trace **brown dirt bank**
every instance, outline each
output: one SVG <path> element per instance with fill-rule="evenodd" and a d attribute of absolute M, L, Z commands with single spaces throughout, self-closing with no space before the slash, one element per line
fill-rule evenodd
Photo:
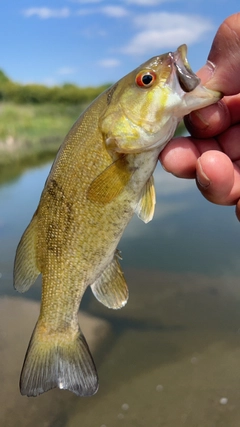
<path fill-rule="evenodd" d="M 88 399 L 78 398 L 68 392 L 53 390 L 35 399 L 30 399 L 20 396 L 18 389 L 19 374 L 28 341 L 39 310 L 39 305 L 20 298 L 12 298 L 0 299 L 0 323 L 1 327 L 0 356 L 1 369 L 0 374 L 0 425 L 5 427 L 174 427 L 240 427 L 240 286 L 238 277 L 208 277 L 203 275 L 162 273 L 160 271 L 128 270 L 126 276 L 130 291 L 130 298 L 126 307 L 117 311 L 108 310 L 91 297 L 88 306 L 88 313 L 94 313 L 96 317 L 90 325 L 91 316 L 87 321 L 81 320 L 84 332 L 93 350 L 100 379 L 100 389 L 96 395 Z M 101 318 L 109 319 L 102 323 Z"/>
<path fill-rule="evenodd" d="M 190 273 L 171 273 L 149 270 L 127 270 L 126 275 L 130 296 L 127 306 L 117 312 L 107 311 L 93 299 L 88 309 L 101 317 L 101 312 L 109 320 L 113 328 L 114 339 L 99 367 L 100 387 L 99 393 L 92 399 L 85 401 L 79 400 L 70 415 L 65 427 L 227 427 L 240 427 L 240 283 L 238 277 L 225 276 L 213 277 Z"/>
<path fill-rule="evenodd" d="M 60 427 L 65 425 L 65 418 L 66 408 L 70 408 L 79 398 L 70 392 L 57 390 L 53 390 L 36 398 L 29 398 L 21 396 L 18 388 L 19 376 L 23 360 L 28 343 L 39 312 L 39 303 L 29 301 L 22 298 L 11 298 L 5 297 L 0 299 L 0 409 L 0 427 Z M 79 314 L 81 326 L 87 339 L 89 346 L 94 354 L 110 332 L 110 327 L 106 321 L 83 314 Z"/>

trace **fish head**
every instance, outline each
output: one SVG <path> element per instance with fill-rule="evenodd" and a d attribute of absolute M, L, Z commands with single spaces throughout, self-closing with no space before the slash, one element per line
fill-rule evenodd
<path fill-rule="evenodd" d="M 182 45 L 174 52 L 170 52 L 152 58 L 130 73 L 108 90 L 108 108 L 103 112 L 100 125 L 108 148 L 123 153 L 142 151 L 157 148 L 162 149 L 172 137 L 180 120 L 187 114 L 194 110 L 202 108 L 218 101 L 221 97 L 220 92 L 210 90 L 201 85 L 200 80 L 192 70 L 187 59 L 187 45 Z"/>

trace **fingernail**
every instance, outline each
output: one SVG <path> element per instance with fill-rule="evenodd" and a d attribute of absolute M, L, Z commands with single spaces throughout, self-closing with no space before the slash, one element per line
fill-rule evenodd
<path fill-rule="evenodd" d="M 236 211 L 236 216 L 239 222 L 240 222 L 240 216 L 239 205 L 238 207 L 239 203 L 239 200 L 238 203 L 237 202 L 235 213 Z"/>
<path fill-rule="evenodd" d="M 201 130 L 204 130 L 208 128 L 209 124 L 209 122 L 208 122 L 200 111 L 195 111 L 191 113 L 190 112 L 189 118 L 189 122 L 190 120 L 191 125 Z"/>
<path fill-rule="evenodd" d="M 207 60 L 207 61 L 203 67 L 197 73 L 201 80 L 201 84 L 205 86 L 206 85 L 207 87 L 207 83 L 211 80 L 214 75 L 216 67 L 215 66 L 211 61 Z"/>
<path fill-rule="evenodd" d="M 203 78 L 201 80 L 203 84 L 207 83 L 213 76 L 215 72 L 216 66 L 215 68 L 215 64 L 212 61 L 208 60 L 207 60 L 206 64 L 202 67 L 201 71 L 203 75 Z"/>
<path fill-rule="evenodd" d="M 198 166 L 199 172 L 197 169 L 196 176 L 197 181 L 201 187 L 205 188 L 209 187 L 209 186 L 211 182 L 207 175 L 206 174 L 203 170 L 201 163 L 201 162 L 198 158 Z"/>

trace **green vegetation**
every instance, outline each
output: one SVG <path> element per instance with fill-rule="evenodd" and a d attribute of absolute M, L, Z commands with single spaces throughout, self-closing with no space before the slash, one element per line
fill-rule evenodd
<path fill-rule="evenodd" d="M 40 84 L 29 84 L 23 85 L 12 81 L 6 76 L 4 72 L 0 70 L 0 101 L 17 103 L 18 104 L 33 104 L 52 103 L 56 104 L 58 103 L 70 105 L 76 105 L 89 103 L 107 88 L 109 84 L 104 85 L 97 87 L 86 87 L 82 88 L 72 84 L 66 84 L 59 86 L 48 87 Z"/>
<path fill-rule="evenodd" d="M 65 136 L 81 113 L 93 99 L 110 85 L 98 87 L 86 88 L 80 88 L 71 84 L 67 84 L 57 87 L 48 87 L 41 85 L 22 85 L 12 82 L 0 69 L 0 182 L 7 180 L 19 173 L 27 167 L 53 158 Z M 178 133 L 182 133 L 185 127 L 181 125 L 178 130 Z"/>
<path fill-rule="evenodd" d="M 81 88 L 72 84 L 64 84 L 63 86 L 47 87 L 42 85 L 32 84 L 22 85 L 14 82 L 9 79 L 4 72 L 0 70 L 0 181 L 5 180 L 6 176 L 12 175 L 12 170 L 21 170 L 29 165 L 52 159 L 65 136 L 77 118 L 90 102 L 106 89 L 109 85 L 97 87 Z"/>
<path fill-rule="evenodd" d="M 1 154 L 0 161 L 0 166 L 8 160 L 16 160 L 25 156 L 28 150 L 31 155 L 35 152 L 44 150 L 46 152 L 54 150 L 55 153 L 66 134 L 85 106 L 81 105 L 68 106 L 59 104 L 44 104 L 33 106 L 28 104 L 24 105 L 20 105 L 11 103 L 0 103 L 0 150 Z"/>
<path fill-rule="evenodd" d="M 53 158 L 65 136 L 86 105 L 82 105 L 44 104 L 37 105 L 25 104 L 21 105 L 12 103 L 0 103 L 0 182 L 11 177 L 13 170 L 21 171 L 27 167 Z"/>

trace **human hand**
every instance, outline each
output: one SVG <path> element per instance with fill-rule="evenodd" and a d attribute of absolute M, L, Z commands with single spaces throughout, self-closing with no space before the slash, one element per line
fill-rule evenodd
<path fill-rule="evenodd" d="M 197 186 L 206 199 L 214 203 L 224 205 L 236 205 L 236 215 L 240 221 L 240 12 L 227 18 L 218 29 L 212 45 L 206 65 L 197 73 L 204 85 L 210 89 L 222 92 L 224 96 L 218 103 L 191 113 L 184 121 L 192 137 L 179 137 L 170 141 L 160 155 L 160 160 L 164 168 L 178 177 L 187 178 L 196 178 Z"/>

